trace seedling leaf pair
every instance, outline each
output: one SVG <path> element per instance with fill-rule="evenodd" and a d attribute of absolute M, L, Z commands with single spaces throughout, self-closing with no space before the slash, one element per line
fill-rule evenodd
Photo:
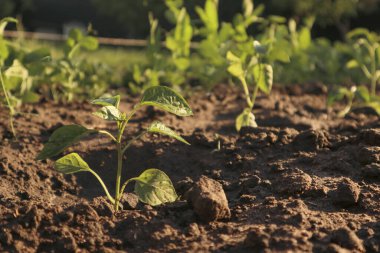
<path fill-rule="evenodd" d="M 152 123 L 148 128 L 139 135 L 131 139 L 123 146 L 123 133 L 131 117 L 144 105 L 151 105 L 179 116 L 188 116 L 192 115 L 192 111 L 184 98 L 171 89 L 166 87 L 157 86 L 147 89 L 144 93 L 140 102 L 136 105 L 132 111 L 127 114 L 120 112 L 119 108 L 120 100 L 120 96 L 108 97 L 102 97 L 92 101 L 93 104 L 103 106 L 93 114 L 105 120 L 116 122 L 118 133 L 115 137 L 110 133 L 104 130 L 93 130 L 77 125 L 64 126 L 56 130 L 52 135 L 37 158 L 39 160 L 50 158 L 60 153 L 66 148 L 92 133 L 98 133 L 105 134 L 113 140 L 116 144 L 118 161 L 116 181 L 116 191 L 114 199 L 110 194 L 105 184 L 96 172 L 92 170 L 84 160 L 76 153 L 69 154 L 57 160 L 54 165 L 55 169 L 60 172 L 67 174 L 82 172 L 90 172 L 96 177 L 103 188 L 108 198 L 114 206 L 116 211 L 119 210 L 121 197 L 127 184 L 132 181 L 135 181 L 135 192 L 141 201 L 153 205 L 157 205 L 174 201 L 178 198 L 174 188 L 169 178 L 165 173 L 157 169 L 149 169 L 145 171 L 138 177 L 129 179 L 121 186 L 120 182 L 121 178 L 123 156 L 126 151 L 134 141 L 140 138 L 146 133 L 156 133 L 168 136 L 189 145 L 189 143 L 174 131 L 162 123 L 157 121 Z"/>

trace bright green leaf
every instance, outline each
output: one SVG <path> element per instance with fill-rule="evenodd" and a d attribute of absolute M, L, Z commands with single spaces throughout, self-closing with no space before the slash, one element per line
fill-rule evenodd
<path fill-rule="evenodd" d="M 110 105 L 108 106 L 104 106 L 97 111 L 93 113 L 96 116 L 103 119 L 110 121 L 121 121 L 124 119 L 123 114 L 114 106 Z"/>
<path fill-rule="evenodd" d="M 0 37 L 2 38 L 4 33 L 5 27 L 6 27 L 8 23 L 16 23 L 19 21 L 16 19 L 11 17 L 7 17 L 0 20 Z"/>
<path fill-rule="evenodd" d="M 233 63 L 235 64 L 231 64 L 227 69 L 230 74 L 235 77 L 239 78 L 243 78 L 244 76 L 244 71 L 242 67 L 241 63 Z"/>
<path fill-rule="evenodd" d="M 120 99 L 120 95 L 115 95 L 117 96 L 109 97 L 111 96 L 106 96 L 95 99 L 92 101 L 91 102 L 92 104 L 104 106 L 113 106 L 117 108 L 119 107 Z"/>
<path fill-rule="evenodd" d="M 174 131 L 160 122 L 156 121 L 151 124 L 147 130 L 148 132 L 153 133 L 157 133 L 171 137 L 176 139 L 188 145 L 190 145 L 190 143 L 189 143 Z"/>
<path fill-rule="evenodd" d="M 242 127 L 257 127 L 257 124 L 255 120 L 255 117 L 249 108 L 246 108 L 236 119 L 235 126 L 237 131 L 239 132 Z"/>
<path fill-rule="evenodd" d="M 43 160 L 52 157 L 61 153 L 64 149 L 73 144 L 92 133 L 96 132 L 96 130 L 91 130 L 79 125 L 69 125 L 67 126 L 63 126 L 54 131 L 54 132 L 49 139 L 47 143 L 45 143 L 43 150 L 39 154 L 36 159 L 39 160 Z"/>
<path fill-rule="evenodd" d="M 230 51 L 228 51 L 226 56 L 227 60 L 231 62 L 232 63 L 241 63 L 241 59 Z"/>
<path fill-rule="evenodd" d="M 254 66 L 253 70 L 253 74 L 255 78 L 256 83 L 259 87 L 260 90 L 266 94 L 269 95 L 271 91 L 273 83 L 273 70 L 271 65 L 267 64 L 258 64 Z"/>
<path fill-rule="evenodd" d="M 351 60 L 346 63 L 346 67 L 349 69 L 358 68 L 360 65 L 358 61 L 354 59 Z"/>
<path fill-rule="evenodd" d="M 193 113 L 185 99 L 180 95 L 173 90 L 167 87 L 163 86 L 155 86 L 149 88 L 145 91 L 139 104 L 140 105 L 149 105 L 154 106 L 179 116 L 189 116 L 193 115 Z"/>
<path fill-rule="evenodd" d="M 82 47 L 88 50 L 96 50 L 98 47 L 98 41 L 95 37 L 89 36 L 84 37 L 80 42 L 79 42 Z"/>
<path fill-rule="evenodd" d="M 157 169 L 148 169 L 143 172 L 140 176 L 133 179 L 136 181 L 134 190 L 137 195 L 141 201 L 150 205 L 154 206 L 170 202 L 176 201 L 178 197 L 176 193 L 173 185 L 169 177 L 163 172 Z"/>
<path fill-rule="evenodd" d="M 54 164 L 54 168 L 58 171 L 65 174 L 70 174 L 85 171 L 90 171 L 90 168 L 86 162 L 76 153 L 71 153 L 57 160 Z"/>

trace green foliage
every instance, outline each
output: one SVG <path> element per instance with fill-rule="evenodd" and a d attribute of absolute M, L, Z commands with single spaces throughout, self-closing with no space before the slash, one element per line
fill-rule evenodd
<path fill-rule="evenodd" d="M 88 165 L 78 154 L 74 153 L 69 154 L 57 160 L 54 166 L 58 171 L 67 174 L 82 172 L 90 172 L 98 179 L 111 203 L 113 203 L 116 212 L 120 206 L 120 200 L 127 184 L 132 181 L 136 181 L 135 188 L 135 192 L 141 201 L 153 205 L 159 205 L 168 202 L 172 202 L 177 199 L 177 195 L 173 186 L 168 176 L 162 171 L 155 169 L 149 169 L 145 171 L 138 177 L 129 179 L 121 186 L 122 161 L 125 153 L 132 143 L 148 133 L 156 133 L 168 136 L 187 144 L 190 144 L 174 131 L 160 122 L 154 122 L 145 130 L 137 136 L 124 143 L 123 138 L 124 133 L 129 121 L 139 109 L 147 105 L 153 106 L 179 116 L 191 116 L 192 112 L 186 101 L 181 96 L 171 89 L 163 86 L 156 86 L 148 89 L 144 93 L 140 102 L 128 114 L 121 112 L 119 107 L 120 101 L 120 96 L 106 97 L 104 96 L 92 101 L 92 104 L 102 106 L 94 114 L 102 119 L 114 122 L 117 127 L 118 133 L 114 136 L 109 131 L 89 129 L 79 125 L 64 126 L 56 130 L 52 135 L 37 158 L 39 160 L 50 158 L 62 152 L 69 146 L 92 133 L 96 133 L 103 134 L 111 138 L 112 141 L 116 143 L 118 162 L 116 182 L 116 191 L 114 199 L 110 194 L 106 186 L 103 181 L 96 172 L 91 169 Z"/>
<path fill-rule="evenodd" d="M 347 34 L 347 39 L 350 43 L 351 47 L 351 59 L 347 61 L 346 66 L 349 70 L 356 69 L 360 69 L 366 80 L 370 83 L 369 88 L 365 86 L 358 86 L 360 87 L 352 86 L 350 90 L 344 87 L 339 87 L 329 93 L 328 106 L 330 106 L 334 103 L 346 99 L 346 106 L 338 115 L 342 117 L 346 115 L 352 108 L 365 107 L 371 107 L 376 113 L 380 115 L 380 98 L 376 93 L 377 86 L 380 81 L 380 36 L 363 28 L 357 28 Z"/>

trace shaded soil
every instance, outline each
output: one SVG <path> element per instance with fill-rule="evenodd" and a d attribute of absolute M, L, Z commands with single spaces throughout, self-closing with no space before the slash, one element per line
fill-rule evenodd
<path fill-rule="evenodd" d="M 184 200 L 158 207 L 139 204 L 132 210 L 123 210 L 114 214 L 97 181 L 86 173 L 65 176 L 54 171 L 51 160 L 40 162 L 33 160 L 52 132 L 61 125 L 76 123 L 92 128 L 113 129 L 112 125 L 98 120 L 90 114 L 95 108 L 87 103 L 59 105 L 48 102 L 22 107 L 23 114 L 16 117 L 17 140 L 12 140 L 7 125 L 7 116 L 3 107 L 0 113 L 0 252 L 233 252 L 380 252 L 380 119 L 370 111 L 362 110 L 352 112 L 343 119 L 336 118 L 335 113 L 326 111 L 324 89 L 318 86 L 298 87 L 274 91 L 271 97 L 259 97 L 255 111 L 259 127 L 255 129 L 244 128 L 239 135 L 234 129 L 234 119 L 245 106 L 241 91 L 222 85 L 209 94 L 194 93 L 188 100 L 196 115 L 190 118 L 180 118 L 149 108 L 141 111 L 132 122 L 127 134 L 135 133 L 153 120 L 158 119 L 180 132 L 192 145 L 188 146 L 164 137 L 146 136 L 127 152 L 124 173 L 129 177 L 139 175 L 145 168 L 159 168 L 170 176 L 181 196 L 202 176 L 214 179 L 223 186 L 231 213 L 229 218 L 205 223 Z M 105 179 L 105 183 L 113 190 L 116 165 L 114 147 L 105 137 L 99 136 L 82 141 L 65 152 L 76 151 Z M 136 99 L 122 100 L 122 108 L 128 110 Z"/>

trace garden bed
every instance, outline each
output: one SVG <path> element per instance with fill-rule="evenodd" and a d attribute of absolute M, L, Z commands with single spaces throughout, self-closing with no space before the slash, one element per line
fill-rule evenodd
<path fill-rule="evenodd" d="M 114 214 L 97 181 L 86 173 L 64 176 L 53 169 L 51 160 L 42 163 L 34 160 L 53 131 L 62 125 L 75 123 L 112 130 L 112 124 L 107 124 L 91 115 L 94 108 L 89 103 L 55 104 L 46 101 L 36 105 L 24 105 L 15 123 L 18 139 L 13 141 L 7 125 L 7 114 L 3 109 L 0 113 L 0 252 L 74 252 L 78 251 L 105 252 L 125 251 L 130 252 L 238 252 L 271 251 L 338 252 L 342 248 L 354 252 L 378 252 L 380 248 L 380 126 L 379 117 L 369 111 L 358 110 L 350 113 L 343 119 L 337 118 L 335 113 L 326 109 L 326 91 L 317 85 L 276 89 L 270 97 L 259 97 L 254 111 L 259 128 L 245 128 L 238 134 L 235 129 L 234 120 L 244 107 L 245 102 L 239 90 L 221 84 L 208 94 L 194 93 L 188 100 L 194 112 L 194 117 L 181 118 L 150 108 L 138 114 L 127 133 L 134 133 L 156 118 L 181 133 L 191 146 L 163 137 L 146 136 L 127 152 L 124 167 L 128 177 L 136 176 L 148 168 L 159 168 L 170 176 L 181 196 L 203 175 L 216 180 L 222 184 L 229 203 L 231 218 L 208 223 L 202 222 L 185 200 L 157 207 L 140 204 Z M 103 136 L 85 141 L 68 149 L 77 151 L 92 168 L 98 172 L 109 186 L 114 184 L 116 169 L 114 146 Z M 137 99 L 122 99 L 121 108 L 128 110 Z"/>

